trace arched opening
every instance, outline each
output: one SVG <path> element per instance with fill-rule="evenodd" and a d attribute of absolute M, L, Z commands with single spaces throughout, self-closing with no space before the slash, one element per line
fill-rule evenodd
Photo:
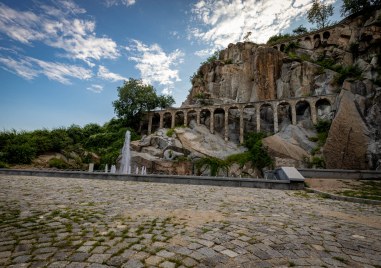
<path fill-rule="evenodd" d="M 248 133 L 255 132 L 256 132 L 257 128 L 256 114 L 256 110 L 254 106 L 255 105 L 246 105 L 243 110 L 244 128 L 244 135 L 245 137 Z"/>
<path fill-rule="evenodd" d="M 201 124 L 205 125 L 209 130 L 210 128 L 210 119 L 211 113 L 209 109 L 203 109 L 202 111 L 201 109 L 200 116 L 200 124 Z"/>
<path fill-rule="evenodd" d="M 197 114 L 195 110 L 190 110 L 189 112 L 188 110 L 187 117 L 187 124 L 189 127 L 192 123 L 194 126 L 197 122 Z"/>
<path fill-rule="evenodd" d="M 239 111 L 238 107 L 230 107 L 228 110 L 228 138 L 229 140 L 234 142 L 239 143 L 240 127 L 240 109 Z"/>
<path fill-rule="evenodd" d="M 278 50 L 278 47 L 277 46 L 273 46 L 274 49 Z"/>
<path fill-rule="evenodd" d="M 175 115 L 175 127 L 179 127 L 184 125 L 184 112 L 182 111 L 177 111 Z"/>
<path fill-rule="evenodd" d="M 329 31 L 325 31 L 323 34 L 323 39 L 327 40 L 330 36 L 330 32 Z"/>
<path fill-rule="evenodd" d="M 214 129 L 215 133 L 219 133 L 222 137 L 224 137 L 225 123 L 225 113 L 224 109 L 220 108 L 216 108 L 214 112 Z"/>
<path fill-rule="evenodd" d="M 289 125 L 292 124 L 292 113 L 290 104 L 287 102 L 282 102 L 277 106 L 278 124 L 280 130 Z"/>
<path fill-rule="evenodd" d="M 296 103 L 296 115 L 297 123 L 304 121 L 311 121 L 311 109 L 310 104 L 306 101 L 300 101 Z"/>
<path fill-rule="evenodd" d="M 152 133 L 158 130 L 160 126 L 160 114 L 158 113 L 154 113 L 152 119 L 152 126 L 151 131 Z"/>
<path fill-rule="evenodd" d="M 281 44 L 280 47 L 280 51 L 283 52 L 284 52 L 285 48 L 285 44 Z"/>
<path fill-rule="evenodd" d="M 163 127 L 166 128 L 171 128 L 172 116 L 173 115 L 169 112 L 165 112 L 163 116 Z"/>
<path fill-rule="evenodd" d="M 260 108 L 260 128 L 261 132 L 264 132 L 270 134 L 270 133 L 274 133 L 274 114 L 272 106 L 269 104 L 263 104 Z"/>
<path fill-rule="evenodd" d="M 310 42 L 311 40 L 312 39 L 308 36 L 306 37 L 305 37 L 304 41 Z"/>
<path fill-rule="evenodd" d="M 316 103 L 315 105 L 317 118 L 319 120 L 332 120 L 333 118 L 332 107 L 330 102 L 326 99 L 319 99 Z"/>

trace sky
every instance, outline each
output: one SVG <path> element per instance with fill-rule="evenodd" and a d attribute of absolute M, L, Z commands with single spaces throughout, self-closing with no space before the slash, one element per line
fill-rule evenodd
<path fill-rule="evenodd" d="M 18 130 L 52 129 L 59 127 L 67 127 L 73 124 L 83 126 L 89 123 L 103 124 L 115 116 L 112 102 L 118 98 L 118 90 L 128 78 L 142 79 L 145 83 L 153 85 L 158 94 L 170 94 L 175 98 L 177 108 L 184 101 L 191 87 L 189 78 L 198 68 L 202 62 L 217 50 L 226 48 L 228 44 L 242 41 L 247 33 L 251 32 L 249 40 L 258 44 L 266 42 L 270 36 L 281 33 L 289 33 L 301 24 L 308 28 L 314 27 L 306 21 L 306 14 L 313 0 L 25 0 L 0 0 L 0 131 L 13 129 Z M 335 21 L 341 20 L 340 13 L 341 0 L 324 0 L 328 4 L 333 4 L 335 13 L 330 20 Z"/>

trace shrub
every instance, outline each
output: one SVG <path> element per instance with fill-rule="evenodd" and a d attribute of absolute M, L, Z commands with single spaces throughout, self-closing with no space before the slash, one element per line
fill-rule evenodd
<path fill-rule="evenodd" d="M 310 168 L 314 167 L 319 168 L 325 168 L 325 161 L 321 158 L 316 156 L 315 155 L 309 163 L 308 167 Z"/>
<path fill-rule="evenodd" d="M 70 167 L 64 160 L 57 158 L 53 158 L 51 159 L 50 159 L 48 163 L 49 165 L 49 167 L 53 168 L 64 169 L 68 169 Z"/>
<path fill-rule="evenodd" d="M 239 164 L 241 168 L 248 162 L 251 160 L 251 153 L 249 152 L 244 152 L 242 153 L 234 154 L 227 157 L 226 160 L 229 164 L 230 165 L 234 163 L 235 163 Z"/>
<path fill-rule="evenodd" d="M 4 162 L 0 161 L 0 168 L 9 168 L 8 164 Z"/>
<path fill-rule="evenodd" d="M 224 63 L 227 64 L 233 64 L 233 60 L 231 59 L 226 60 Z"/>
<path fill-rule="evenodd" d="M 293 36 L 289 34 L 281 34 L 280 32 L 280 34 L 272 36 L 268 39 L 267 44 L 272 44 L 283 41 L 288 39 Z"/>
<path fill-rule="evenodd" d="M 168 137 L 172 137 L 174 133 L 175 133 L 174 128 L 170 128 L 172 129 L 168 129 L 166 133 L 166 134 Z"/>
<path fill-rule="evenodd" d="M 17 164 L 30 164 L 36 155 L 36 150 L 31 145 L 27 143 L 22 143 L 24 144 L 11 144 L 7 145 L 5 149 L 4 148 L 5 158 L 8 163 Z"/>
<path fill-rule="evenodd" d="M 270 156 L 263 146 L 262 141 L 262 139 L 267 136 L 263 133 L 259 132 L 260 133 L 249 133 L 246 137 L 244 144 L 248 149 L 251 155 L 251 160 L 253 164 L 257 169 L 261 170 L 265 167 L 272 166 L 273 162 Z"/>
<path fill-rule="evenodd" d="M 361 80 L 362 78 L 361 73 L 362 73 L 360 69 L 355 65 L 350 65 L 352 66 L 344 67 L 339 67 L 335 70 L 339 73 L 336 77 L 335 75 L 334 81 L 336 84 L 341 85 L 344 81 L 344 80 L 348 78 L 352 78 L 356 80 Z"/>
<path fill-rule="evenodd" d="M 228 171 L 229 163 L 228 165 L 227 161 L 218 158 L 212 157 L 205 157 L 199 159 L 195 162 L 195 166 L 198 171 L 198 173 L 201 173 L 201 169 L 204 167 L 208 168 L 209 166 L 211 176 L 217 176 L 219 171 L 222 170 L 226 172 Z"/>

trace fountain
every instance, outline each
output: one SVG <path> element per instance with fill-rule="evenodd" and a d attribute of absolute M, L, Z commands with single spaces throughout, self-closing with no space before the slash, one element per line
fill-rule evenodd
<path fill-rule="evenodd" d="M 131 131 L 127 130 L 125 135 L 125 139 L 124 144 L 122 150 L 122 156 L 121 163 L 119 171 L 120 174 L 130 174 L 131 170 L 130 164 L 131 160 L 130 149 L 130 132 Z"/>
<path fill-rule="evenodd" d="M 110 173 L 115 174 L 116 172 L 116 166 L 114 165 L 112 165 L 110 171 Z"/>

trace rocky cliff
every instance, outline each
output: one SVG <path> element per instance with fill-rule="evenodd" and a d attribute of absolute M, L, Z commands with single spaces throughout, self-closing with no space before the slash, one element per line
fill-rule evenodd
<path fill-rule="evenodd" d="M 274 133 L 274 107 L 268 106 L 260 109 L 260 122 L 261 130 L 271 134 L 262 142 L 275 160 L 275 166 L 288 165 L 299 167 L 317 164 L 329 168 L 364 169 L 381 169 L 381 10 L 375 10 L 372 12 L 355 14 L 334 26 L 270 45 L 260 45 L 249 42 L 231 44 L 225 49 L 219 52 L 219 56 L 202 64 L 192 78 L 192 88 L 182 107 L 193 107 L 200 108 L 210 105 L 233 103 L 245 103 L 270 100 L 297 98 L 295 109 L 295 122 L 292 116 L 292 106 L 279 104 L 276 109 L 279 131 Z M 189 128 L 176 129 L 172 137 L 166 137 L 163 129 L 135 144 L 135 164 L 144 163 L 152 166 L 151 171 L 179 174 L 190 173 L 193 160 L 199 157 L 209 156 L 223 158 L 232 153 L 240 152 L 243 148 L 237 147 L 239 134 L 239 110 L 230 109 L 228 113 L 229 143 L 223 140 L 225 128 L 224 114 L 214 114 L 214 135 L 210 133 L 208 128 L 195 124 L 195 120 L 187 120 L 191 123 Z M 252 106 L 243 110 L 243 122 L 245 133 L 257 130 L 256 109 Z M 316 132 L 311 116 L 316 112 L 318 120 L 330 120 L 332 124 L 327 137 Z M 322 96 L 337 93 L 336 103 L 323 101 L 313 106 L 303 101 L 303 97 Z M 243 173 L 255 176 L 256 171 L 247 167 L 232 168 L 237 176 Z M 210 125 L 210 114 L 201 114 L 201 124 Z M 179 158 L 186 161 L 176 162 Z"/>

